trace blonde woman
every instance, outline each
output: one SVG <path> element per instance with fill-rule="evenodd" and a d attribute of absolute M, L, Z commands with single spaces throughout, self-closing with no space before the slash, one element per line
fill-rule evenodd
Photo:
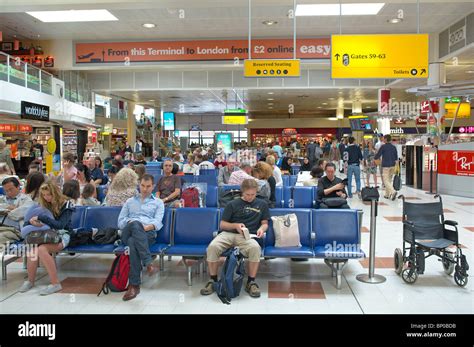
<path fill-rule="evenodd" d="M 61 241 L 56 244 L 43 244 L 37 247 L 33 247 L 27 254 L 27 262 L 28 280 L 24 282 L 19 291 L 23 293 L 28 291 L 34 286 L 39 260 L 45 268 L 52 283 L 40 291 L 40 295 L 48 295 L 62 290 L 62 288 L 57 275 L 57 271 L 54 259 L 51 254 L 59 252 L 68 246 L 72 229 L 72 224 L 71 219 L 74 208 L 74 204 L 65 197 L 54 182 L 50 181 L 42 184 L 40 188 L 39 205 L 53 214 L 48 217 L 47 213 L 41 213 L 25 222 L 25 226 L 29 224 L 38 227 L 47 225 L 52 229 L 57 230 L 61 237 Z"/>
<path fill-rule="evenodd" d="M 269 201 L 269 208 L 275 208 L 276 198 L 275 194 L 276 180 L 273 174 L 273 169 L 271 165 L 263 161 L 259 161 L 255 166 L 252 171 L 252 176 L 260 180 L 267 181 L 270 188 Z M 260 189 L 259 192 L 260 194 Z"/>
<path fill-rule="evenodd" d="M 138 176 L 132 169 L 126 168 L 122 168 L 116 175 L 108 190 L 107 195 L 105 201 L 105 206 L 123 206 L 128 199 L 135 196 L 138 192 L 137 190 L 138 180 Z"/>
<path fill-rule="evenodd" d="M 273 177 L 274 177 L 276 182 L 276 186 L 283 186 L 283 183 L 281 171 L 279 167 L 275 165 L 276 160 L 274 156 L 272 155 L 267 155 L 266 159 L 266 163 L 270 165 L 273 169 Z"/>

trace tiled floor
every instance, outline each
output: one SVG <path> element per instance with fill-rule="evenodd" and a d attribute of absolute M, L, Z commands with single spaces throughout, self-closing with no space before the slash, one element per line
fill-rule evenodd
<path fill-rule="evenodd" d="M 344 269 L 341 289 L 337 290 L 330 270 L 322 260 L 312 259 L 305 262 L 294 262 L 289 259 L 274 259 L 262 261 L 257 279 L 262 295 L 259 299 L 252 298 L 244 291 L 228 305 L 223 305 L 216 295 L 201 296 L 199 291 L 208 280 L 208 274 L 195 274 L 192 287 L 187 285 L 186 270 L 178 256 L 169 261 L 165 260 L 165 270 L 153 277 L 145 276 L 140 295 L 134 301 L 122 302 L 123 292 L 97 296 L 113 259 L 113 255 L 60 255 L 57 260 L 63 291 L 46 297 L 39 296 L 39 291 L 50 282 L 44 268 L 39 269 L 36 286 L 29 292 L 22 294 L 17 291 L 26 275 L 22 262 L 14 262 L 8 266 L 8 281 L 0 282 L 0 313 L 66 313 L 70 314 L 95 313 L 128 314 L 147 313 L 272 313 L 327 313 L 331 314 L 344 313 L 364 314 L 379 313 L 387 314 L 398 313 L 439 313 L 474 314 L 473 286 L 472 281 L 464 288 L 457 287 L 452 276 L 445 275 L 441 264 L 435 257 L 427 257 L 425 273 L 419 276 L 415 284 L 407 285 L 392 269 L 394 248 L 402 248 L 401 200 L 390 201 L 382 198 L 384 204 L 379 206 L 377 224 L 375 273 L 386 277 L 386 282 L 379 284 L 368 284 L 360 282 L 356 279 L 357 274 L 368 273 L 368 259 L 349 261 Z M 459 240 L 465 247 L 463 251 L 473 270 L 474 203 L 466 198 L 443 196 L 443 202 L 447 217 L 458 222 Z M 362 250 L 369 254 L 370 207 L 355 197 L 350 202 L 351 207 L 364 210 L 361 239 Z M 403 187 L 400 193 L 413 198 L 414 203 L 432 202 L 433 197 L 421 191 Z"/>

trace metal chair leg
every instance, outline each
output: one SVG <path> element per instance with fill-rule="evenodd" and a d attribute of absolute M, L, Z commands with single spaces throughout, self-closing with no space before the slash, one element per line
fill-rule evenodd
<path fill-rule="evenodd" d="M 159 255 L 160 259 L 160 271 L 163 271 L 164 269 L 164 255 L 162 254 Z"/>
<path fill-rule="evenodd" d="M 188 286 L 192 286 L 192 266 L 188 266 L 187 268 L 188 272 L 187 270 L 188 274 Z"/>

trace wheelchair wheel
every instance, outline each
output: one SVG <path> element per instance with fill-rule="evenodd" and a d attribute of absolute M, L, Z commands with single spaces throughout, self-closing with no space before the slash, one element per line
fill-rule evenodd
<path fill-rule="evenodd" d="M 405 283 L 411 284 L 415 283 L 418 277 L 418 274 L 416 270 L 416 267 L 410 264 L 410 265 L 407 269 L 403 270 L 401 276 Z"/>
<path fill-rule="evenodd" d="M 465 287 L 467 285 L 468 281 L 468 277 L 467 275 L 463 275 L 461 271 L 455 271 L 454 275 L 454 279 L 456 284 L 461 287 Z"/>
<path fill-rule="evenodd" d="M 449 277 L 454 271 L 455 265 L 454 261 L 454 257 L 452 253 L 444 252 L 444 256 L 442 259 L 442 263 L 445 274 L 447 274 Z"/>
<path fill-rule="evenodd" d="M 403 254 L 400 248 L 396 248 L 394 252 L 394 266 L 395 272 L 399 275 L 400 275 L 403 269 L 404 262 L 403 259 Z"/>

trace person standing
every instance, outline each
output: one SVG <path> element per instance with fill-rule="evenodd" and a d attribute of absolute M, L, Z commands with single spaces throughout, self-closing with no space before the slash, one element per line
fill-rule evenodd
<path fill-rule="evenodd" d="M 348 168 L 347 172 L 348 176 L 348 197 L 352 199 L 352 176 L 355 175 L 356 187 L 356 192 L 360 199 L 361 196 L 361 183 L 360 181 L 361 177 L 360 164 L 363 159 L 363 156 L 360 148 L 355 142 L 355 138 L 351 136 L 349 139 L 349 144 L 344 153 L 347 160 Z"/>
<path fill-rule="evenodd" d="M 384 197 L 388 199 L 395 200 L 397 196 L 397 192 L 393 189 L 393 177 L 395 173 L 395 169 L 398 162 L 398 155 L 396 147 L 391 143 L 391 135 L 385 135 L 384 138 L 385 143 L 381 146 L 379 151 L 375 155 L 374 159 L 377 160 L 382 156 L 382 179 L 385 186 L 385 192 Z"/>
<path fill-rule="evenodd" d="M 370 185 L 370 175 L 373 175 L 375 187 L 378 188 L 377 181 L 377 166 L 374 159 L 376 153 L 374 147 L 373 143 L 370 139 L 367 143 L 367 147 L 364 152 L 364 164 L 366 175 L 366 186 L 369 187 Z"/>
<path fill-rule="evenodd" d="M 6 146 L 6 141 L 2 139 L 0 139 L 0 163 L 5 163 L 8 165 L 10 172 L 12 175 L 16 175 L 15 167 L 14 166 L 11 157 L 11 153 L 10 149 Z"/>
<path fill-rule="evenodd" d="M 118 220 L 118 227 L 122 230 L 121 241 L 128 247 L 130 260 L 129 285 L 127 290 L 122 299 L 125 301 L 133 300 L 140 292 L 141 276 L 142 265 L 146 267 L 148 276 L 155 274 L 159 269 L 152 264 L 153 260 L 149 248 L 155 241 L 157 233 L 163 226 L 162 222 L 164 214 L 164 205 L 161 199 L 153 197 L 154 180 L 153 176 L 149 174 L 145 174 L 141 179 L 140 184 L 140 194 L 127 200 L 125 204 L 122 208 Z"/>
<path fill-rule="evenodd" d="M 279 157 L 282 157 L 283 155 L 283 149 L 278 142 L 276 142 L 272 149 L 274 151 L 278 154 Z"/>
<path fill-rule="evenodd" d="M 312 167 L 316 164 L 315 155 L 315 147 L 316 147 L 313 139 L 310 139 L 310 142 L 307 144 L 306 149 L 306 155 L 309 159 L 310 163 L 311 168 Z"/>

